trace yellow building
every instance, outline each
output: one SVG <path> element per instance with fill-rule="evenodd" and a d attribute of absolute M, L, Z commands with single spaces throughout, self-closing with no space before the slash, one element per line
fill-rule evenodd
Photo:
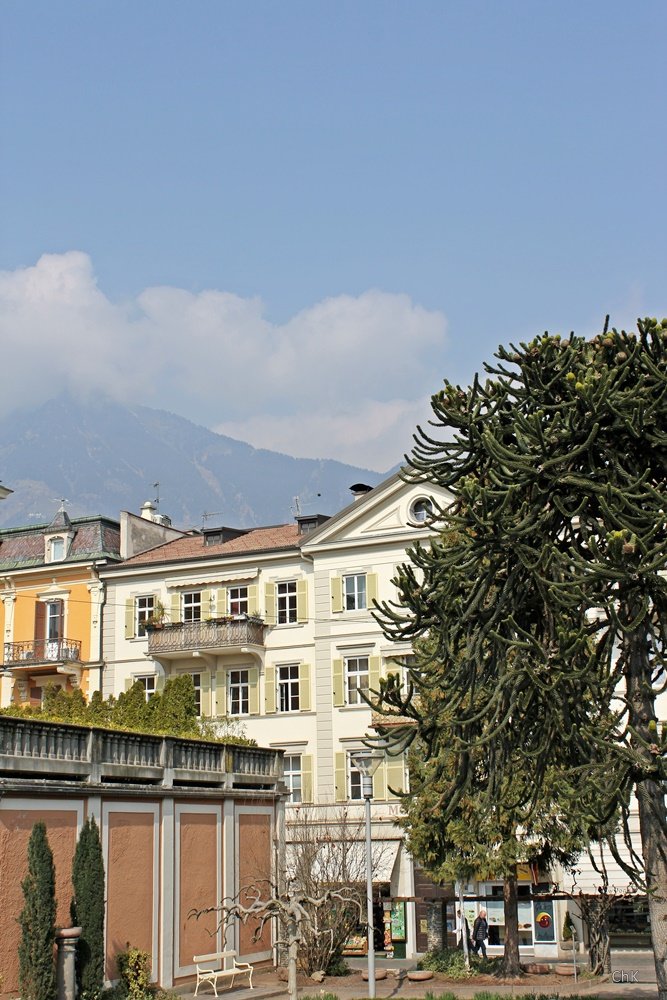
<path fill-rule="evenodd" d="M 0 704 L 3 708 L 12 702 L 39 705 L 47 684 L 55 684 L 70 690 L 79 686 L 87 699 L 101 687 L 102 662 L 101 629 L 104 588 L 98 577 L 99 568 L 120 560 L 120 528 L 118 522 L 99 516 L 73 519 L 61 508 L 50 524 L 0 529 L 0 626 L 3 640 L 0 680 Z"/>

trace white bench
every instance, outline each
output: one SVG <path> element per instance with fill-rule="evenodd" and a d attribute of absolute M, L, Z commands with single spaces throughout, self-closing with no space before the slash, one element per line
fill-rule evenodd
<path fill-rule="evenodd" d="M 217 989 L 219 982 L 231 979 L 230 988 L 234 987 L 234 980 L 236 976 L 248 975 L 248 987 L 252 989 L 252 980 L 253 966 L 247 963 L 240 963 L 236 961 L 237 951 L 229 950 L 210 954 L 193 956 L 197 972 L 197 980 L 195 992 L 196 997 L 201 984 L 207 983 L 212 986 L 215 996 L 219 996 Z M 228 959 L 232 962 L 231 967 L 225 967 Z"/>

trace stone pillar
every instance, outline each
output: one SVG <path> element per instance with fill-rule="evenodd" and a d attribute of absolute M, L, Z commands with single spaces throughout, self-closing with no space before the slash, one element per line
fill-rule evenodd
<path fill-rule="evenodd" d="M 76 1000 L 76 988 L 75 961 L 77 941 L 82 931 L 81 927 L 60 929 L 56 934 L 57 956 L 57 1000 Z"/>
<path fill-rule="evenodd" d="M 427 944 L 429 952 L 444 949 L 446 942 L 444 935 L 443 901 L 433 901 L 428 903 L 427 916 Z"/>

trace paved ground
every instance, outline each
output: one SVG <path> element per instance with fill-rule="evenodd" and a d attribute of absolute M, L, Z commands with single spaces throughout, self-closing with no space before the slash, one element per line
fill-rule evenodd
<path fill-rule="evenodd" d="M 572 977 L 531 977 L 530 982 L 500 984 L 488 977 L 473 983 L 455 983 L 437 976 L 425 983 L 410 982 L 404 975 L 405 970 L 416 967 L 413 961 L 377 960 L 376 969 L 387 969 L 387 978 L 376 981 L 376 995 L 379 1000 L 417 1000 L 429 992 L 437 996 L 446 992 L 453 993 L 462 1000 L 469 1000 L 482 991 L 488 991 L 511 997 L 531 992 L 547 997 L 566 998 L 574 992 L 607 1000 L 655 1000 L 657 993 L 652 953 L 648 951 L 613 951 L 612 956 L 612 976 L 602 980 L 579 979 L 576 984 Z M 348 964 L 356 970 L 350 976 L 337 978 L 328 977 L 322 985 L 299 980 L 299 995 L 317 997 L 323 992 L 336 994 L 341 1000 L 358 1000 L 367 996 L 367 984 L 361 977 L 361 970 L 365 968 L 365 960 L 349 960 Z M 245 988 L 230 990 L 219 990 L 219 995 L 227 1000 L 264 1000 L 287 996 L 286 984 L 280 981 L 273 969 L 255 975 L 256 988 L 251 993 Z M 177 990 L 179 995 L 188 1000 L 194 996 L 194 986 Z M 213 996 L 212 989 L 204 986 L 198 996 L 204 998 Z"/>

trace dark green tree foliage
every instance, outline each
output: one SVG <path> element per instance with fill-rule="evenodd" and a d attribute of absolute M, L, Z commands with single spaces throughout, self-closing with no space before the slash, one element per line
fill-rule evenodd
<path fill-rule="evenodd" d="M 96 1000 L 101 995 L 104 982 L 104 924 L 105 878 L 101 841 L 95 820 L 92 816 L 83 826 L 78 840 L 73 862 L 72 877 L 74 892 L 71 908 L 73 924 L 82 928 L 82 933 L 78 943 L 76 956 L 78 993 L 82 1000 Z"/>
<path fill-rule="evenodd" d="M 39 821 L 33 827 L 28 846 L 28 873 L 22 884 L 24 899 L 24 907 L 19 918 L 22 934 L 19 946 L 19 986 L 23 1000 L 56 1000 L 56 981 L 54 955 L 56 905 L 55 890 L 55 872 L 52 853 L 48 843 L 45 824 Z"/>
<path fill-rule="evenodd" d="M 197 735 L 199 731 L 199 724 L 193 683 L 190 675 L 181 675 L 167 680 L 163 692 L 154 700 L 153 724 L 155 729 L 159 732 Z"/>
<path fill-rule="evenodd" d="M 549 768 L 541 788 L 539 808 L 530 810 L 534 777 L 532 761 L 517 749 L 514 754 L 513 767 L 502 776 L 502 792 L 494 809 L 487 807 L 489 775 L 493 769 L 488 746 L 483 739 L 485 723 L 482 718 L 478 725 L 479 739 L 468 750 L 469 779 L 465 791 L 457 800 L 456 808 L 447 811 L 447 820 L 443 821 L 442 795 L 451 785 L 458 763 L 459 753 L 447 744 L 440 744 L 437 755 L 427 753 L 419 736 L 413 742 L 408 755 L 410 790 L 403 798 L 402 824 L 406 830 L 409 849 L 437 882 L 503 878 L 504 882 L 505 935 L 503 960 L 499 970 L 504 976 L 520 975 L 517 864 L 530 862 L 547 871 L 556 862 L 568 868 L 587 842 L 587 833 L 576 814 L 569 815 L 560 797 L 567 776 L 553 767 Z M 422 686 L 418 698 L 418 711 L 434 725 L 451 732 L 455 725 L 449 706 L 443 702 L 438 689 Z M 423 641 L 417 645 L 417 651 L 429 644 Z"/>
<path fill-rule="evenodd" d="M 418 431 L 407 477 L 444 486 L 454 497 L 445 519 L 457 532 L 457 543 L 415 549 L 397 577 L 401 606 L 383 606 L 381 618 L 390 637 L 414 641 L 428 632 L 433 641 L 431 655 L 421 659 L 405 687 L 391 678 L 380 693 L 383 710 L 409 715 L 417 727 L 406 739 L 419 735 L 432 758 L 446 742 L 455 747 L 456 767 L 439 800 L 447 823 L 473 779 L 473 749 L 481 743 L 488 748 L 487 802 L 497 804 L 509 790 L 503 779 L 511 770 L 517 748 L 533 762 L 534 788 L 525 790 L 525 809 L 536 810 L 549 767 L 567 767 L 585 819 L 601 824 L 620 808 L 626 818 L 632 791 L 638 799 L 642 848 L 660 996 L 667 1000 L 667 828 L 664 799 L 665 745 L 657 723 L 655 699 L 664 687 L 667 644 L 667 321 L 644 320 L 635 334 L 606 330 L 592 340 L 544 336 L 518 347 L 500 348 L 484 382 L 477 378 L 467 391 L 448 383 L 433 399 L 433 432 Z M 452 723 L 444 728 L 420 710 L 413 692 L 432 688 L 452 710 Z"/>

